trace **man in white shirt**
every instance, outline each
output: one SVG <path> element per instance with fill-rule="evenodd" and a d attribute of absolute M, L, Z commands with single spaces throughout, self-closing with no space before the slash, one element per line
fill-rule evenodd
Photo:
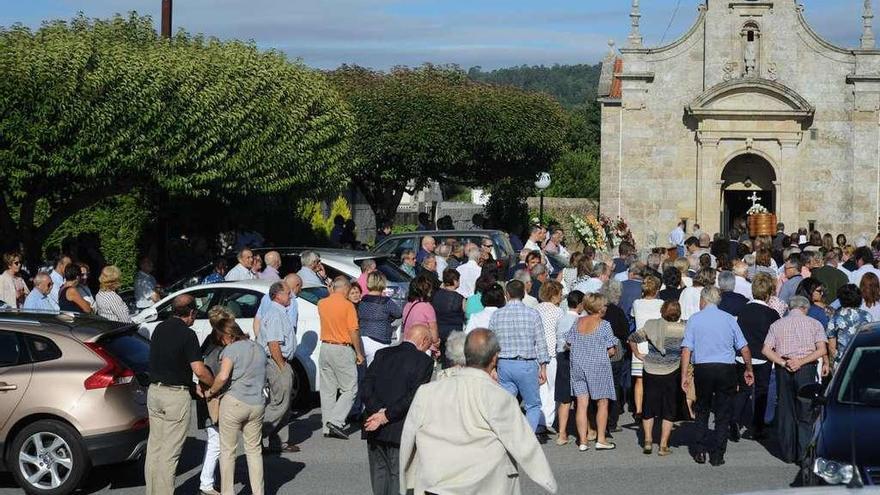
<path fill-rule="evenodd" d="M 734 292 L 738 293 L 745 297 L 750 301 L 753 300 L 752 285 L 746 278 L 748 271 L 748 264 L 742 261 L 736 261 L 733 266 L 733 272 L 735 276 L 735 285 Z"/>
<path fill-rule="evenodd" d="M 146 256 L 140 260 L 140 271 L 136 274 L 134 284 L 134 291 L 136 306 L 140 310 L 151 306 L 161 298 L 157 290 L 157 282 L 152 273 L 154 266 L 152 260 Z"/>
<path fill-rule="evenodd" d="M 530 272 L 526 270 L 522 269 L 516 271 L 513 278 L 523 283 L 525 287 L 525 294 L 522 300 L 523 304 L 532 309 L 536 309 L 540 302 L 536 298 L 529 294 L 532 290 L 533 280 Z"/>
<path fill-rule="evenodd" d="M 521 412 L 516 398 L 498 385 L 492 377 L 496 369 L 501 348 L 495 335 L 487 329 L 476 329 L 466 337 L 464 353 L 467 365 L 448 378 L 422 385 L 416 393 L 404 423 L 400 447 L 400 493 L 407 493 L 410 489 L 417 495 L 428 493 L 468 493 L 507 494 L 520 493 L 519 471 L 524 471 L 538 486 L 551 493 L 556 493 L 557 487 L 552 471 L 532 429 Z"/>
<path fill-rule="evenodd" d="M 279 272 L 282 263 L 280 254 L 276 251 L 269 251 L 265 256 L 265 262 L 266 266 L 259 276 L 260 280 L 268 280 L 272 282 L 281 280 Z"/>
<path fill-rule="evenodd" d="M 448 258 L 451 253 L 451 248 L 447 243 L 442 243 L 435 249 L 435 255 L 437 266 L 437 271 L 438 277 L 442 278 L 443 273 L 448 266 Z"/>
<path fill-rule="evenodd" d="M 610 277 L 611 267 L 603 262 L 598 262 L 593 265 L 593 269 L 591 273 L 591 278 L 581 282 L 577 283 L 573 286 L 572 290 L 576 290 L 586 294 L 599 292 L 604 284 Z M 623 272 L 627 274 L 629 272 Z"/>
<path fill-rule="evenodd" d="M 238 252 L 238 264 L 226 273 L 225 280 L 228 282 L 247 280 L 251 280 L 256 278 L 256 276 L 251 270 L 254 260 L 253 252 L 249 248 L 245 248 Z"/>
<path fill-rule="evenodd" d="M 65 269 L 72 261 L 68 255 L 62 254 L 56 257 L 54 269 L 51 271 L 50 276 L 53 284 L 49 296 L 57 308 L 58 304 L 58 297 L 59 291 L 65 282 L 63 274 Z"/>
<path fill-rule="evenodd" d="M 467 298 L 474 294 L 475 290 L 475 285 L 477 278 L 482 274 L 482 269 L 478 263 L 481 253 L 480 248 L 475 245 L 471 245 L 467 250 L 468 262 L 456 268 L 460 275 L 460 284 L 457 290 L 458 293 Z"/>
<path fill-rule="evenodd" d="M 531 226 L 529 238 L 524 245 L 524 249 L 531 251 L 537 251 L 541 253 L 542 260 L 542 264 L 548 267 L 548 273 L 553 273 L 552 267 L 549 262 L 541 246 L 542 246 L 545 236 L 546 231 L 540 226 Z"/>
<path fill-rule="evenodd" d="M 856 260 L 857 269 L 853 271 L 849 274 L 849 279 L 850 283 L 859 286 L 862 278 L 865 274 L 870 272 L 875 274 L 880 278 L 880 271 L 875 268 L 873 264 L 874 261 L 873 254 L 870 248 L 864 246 L 856 249 L 852 257 Z"/>
<path fill-rule="evenodd" d="M 684 247 L 685 233 L 683 227 L 683 222 L 680 221 L 674 229 L 669 233 L 668 240 L 670 246 L 676 248 L 678 257 L 684 256 Z"/>

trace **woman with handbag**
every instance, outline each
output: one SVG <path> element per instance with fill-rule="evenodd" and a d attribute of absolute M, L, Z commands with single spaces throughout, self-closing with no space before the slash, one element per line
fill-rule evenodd
<path fill-rule="evenodd" d="M 431 351 L 435 356 L 439 355 L 439 347 L 440 341 L 436 313 L 434 308 L 431 303 L 433 295 L 434 286 L 431 280 L 424 275 L 419 275 L 412 280 L 409 287 L 408 298 L 408 302 L 404 307 L 403 311 L 402 336 L 411 327 L 415 325 L 424 325 L 428 327 L 431 332 L 433 340 Z"/>
<path fill-rule="evenodd" d="M 659 417 L 662 421 L 659 456 L 670 455 L 669 441 L 676 416 L 679 393 L 681 348 L 685 327 L 684 323 L 680 321 L 681 309 L 679 302 L 672 300 L 663 303 L 660 312 L 662 318 L 649 320 L 638 330 L 629 337 L 629 344 L 634 356 L 643 361 L 644 399 L 642 421 L 644 436 L 643 453 L 649 455 L 653 453 L 653 443 L 652 434 L 655 419 Z M 648 348 L 647 353 L 643 351 L 645 344 Z"/>
<path fill-rule="evenodd" d="M 219 495 L 215 487 L 215 472 L 218 464 L 220 451 L 219 422 L 219 398 L 215 397 L 210 399 L 196 401 L 197 427 L 206 431 L 206 446 L 200 478 L 200 495 Z M 202 351 L 205 365 L 215 376 L 220 370 L 220 355 L 224 347 L 222 340 L 222 329 L 224 325 L 234 322 L 234 315 L 223 306 L 215 306 L 209 311 L 208 315 L 212 330 L 212 334 L 203 342 Z"/>

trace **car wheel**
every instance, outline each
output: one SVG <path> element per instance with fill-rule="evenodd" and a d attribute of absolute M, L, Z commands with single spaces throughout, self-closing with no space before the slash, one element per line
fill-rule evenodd
<path fill-rule="evenodd" d="M 30 495 L 65 495 L 71 493 L 80 485 L 91 465 L 79 434 L 71 427 L 63 422 L 52 420 L 41 420 L 27 426 L 17 434 L 8 455 L 7 463 L 16 481 Z"/>
<path fill-rule="evenodd" d="M 311 394 L 308 376 L 304 368 L 298 360 L 295 359 L 290 362 L 293 373 L 293 383 L 291 391 L 291 409 L 297 410 L 308 407 Z"/>

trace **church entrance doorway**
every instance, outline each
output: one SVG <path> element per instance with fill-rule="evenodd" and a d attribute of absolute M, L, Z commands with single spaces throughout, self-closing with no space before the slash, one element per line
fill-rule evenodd
<path fill-rule="evenodd" d="M 729 233 L 732 228 L 737 228 L 741 234 L 746 230 L 747 220 L 747 211 L 756 203 L 762 205 L 771 213 L 776 213 L 776 175 L 772 165 L 764 158 L 756 154 L 748 153 L 733 158 L 724 168 L 722 173 L 721 198 L 721 223 L 722 232 Z"/>

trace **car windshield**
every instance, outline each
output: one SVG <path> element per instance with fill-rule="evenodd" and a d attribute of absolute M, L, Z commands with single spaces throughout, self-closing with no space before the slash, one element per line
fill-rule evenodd
<path fill-rule="evenodd" d="M 843 376 L 837 402 L 845 404 L 880 407 L 880 347 L 861 347 L 854 350 Z"/>
<path fill-rule="evenodd" d="M 389 258 L 377 258 L 375 259 L 378 270 L 384 274 L 389 282 L 401 283 L 410 281 L 410 277 L 404 272 Z"/>

